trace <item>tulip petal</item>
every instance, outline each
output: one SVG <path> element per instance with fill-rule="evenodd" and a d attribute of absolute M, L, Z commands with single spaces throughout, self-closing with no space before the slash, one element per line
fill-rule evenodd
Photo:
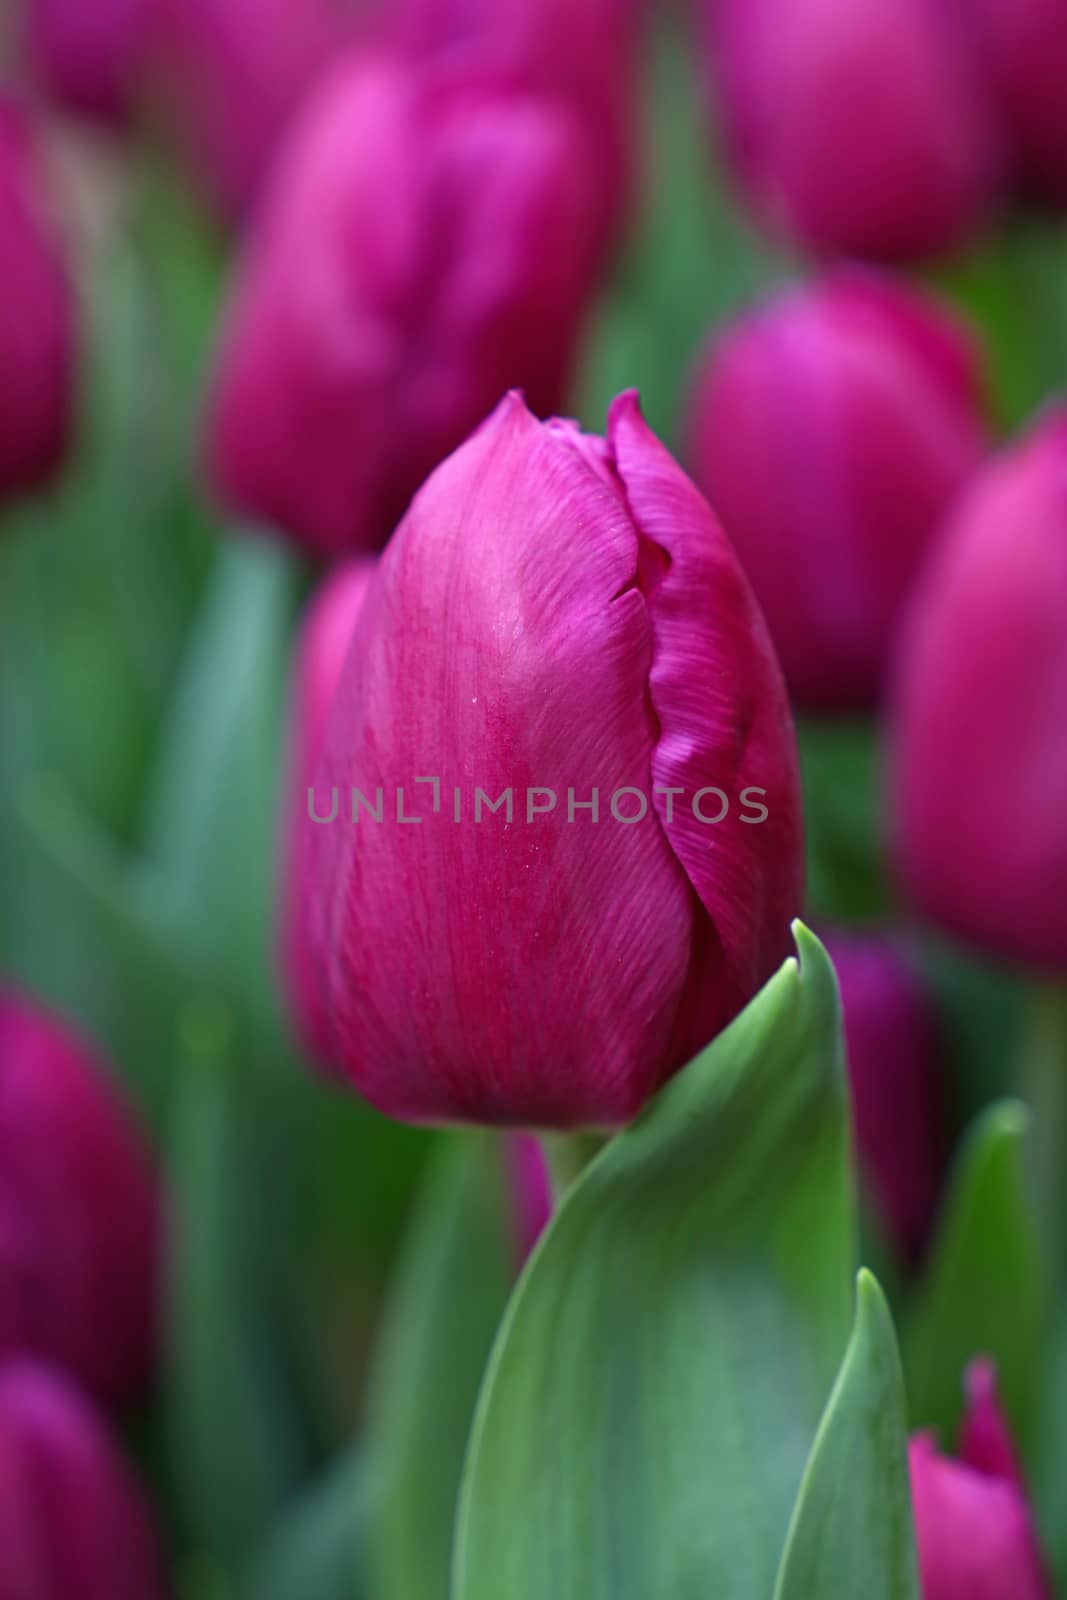
<path fill-rule="evenodd" d="M 609 419 L 608 440 L 629 506 L 643 537 L 663 552 L 670 564 L 646 597 L 652 634 L 651 699 L 659 729 L 651 769 L 663 832 L 706 916 L 705 937 L 694 959 L 689 996 L 678 1017 L 678 1048 L 699 1049 L 756 991 L 789 953 L 791 920 L 802 905 L 799 780 L 787 698 L 762 617 L 733 550 L 706 502 L 645 424 L 633 393 L 616 400 Z M 696 799 L 704 789 L 720 791 L 730 809 L 720 824 L 700 821 L 718 815 L 724 802 L 715 794 Z M 665 790 L 684 790 L 671 812 Z M 757 805 L 767 808 L 765 821 L 754 820 Z"/>
<path fill-rule="evenodd" d="M 637 586 L 638 540 L 619 486 L 563 429 L 538 425 L 514 395 L 422 490 L 380 564 L 334 707 L 316 787 L 383 795 L 384 817 L 319 827 L 313 844 L 318 952 L 329 979 L 337 1048 L 363 1093 L 388 1113 L 417 1121 L 464 1118 L 536 1127 L 627 1121 L 657 1084 L 689 961 L 695 903 L 651 804 L 634 824 L 619 822 L 608 812 L 612 795 L 627 786 L 646 796 L 657 730 L 648 694 L 651 643 L 645 602 Z M 493 800 L 511 788 L 514 811 L 471 817 L 476 788 Z M 527 790 L 553 790 L 556 813 L 529 817 Z M 600 820 L 567 804 L 588 801 L 599 790 Z M 433 812 L 433 787 L 418 777 L 440 779 L 440 812 Z M 464 810 L 457 824 L 452 811 L 457 786 Z"/>

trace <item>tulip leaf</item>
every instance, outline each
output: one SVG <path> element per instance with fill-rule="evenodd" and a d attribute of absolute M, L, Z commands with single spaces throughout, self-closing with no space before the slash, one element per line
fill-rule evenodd
<path fill-rule="evenodd" d="M 903 1378 L 889 1309 L 875 1279 L 867 1272 L 860 1273 L 855 1330 L 818 1433 L 800 1493 L 775 1593 L 777 1600 L 920 1600 L 907 1461 L 907 1418 Z"/>
<path fill-rule="evenodd" d="M 282 698 L 291 624 L 292 567 L 281 547 L 263 540 L 237 538 L 221 548 L 191 639 L 148 800 L 145 852 L 172 888 L 177 918 L 199 957 L 262 1011 L 270 1005 L 272 949 L 275 819 Z"/>
<path fill-rule="evenodd" d="M 526 1268 L 499 1334 L 479 1404 L 467 1465 L 457 1536 L 454 1600 L 707 1600 L 768 1600 L 805 1466 L 849 1334 L 854 1232 L 838 995 L 830 961 L 815 938 L 798 926 L 799 963 L 791 959 L 731 1027 L 664 1088 L 634 1125 L 611 1142 L 571 1188 Z"/>
<path fill-rule="evenodd" d="M 341 1456 L 286 1517 L 269 1542 L 253 1574 L 250 1600 L 362 1600 L 369 1592 L 364 1581 L 363 1568 L 368 1505 L 367 1482 L 362 1453 L 353 1448 Z"/>
<path fill-rule="evenodd" d="M 175 1079 L 175 1106 L 169 1162 L 173 1235 L 169 1253 L 165 1393 L 169 1470 L 179 1522 L 191 1548 L 233 1577 L 259 1550 L 310 1465 L 310 1444 L 292 1349 L 288 1349 L 281 1286 L 294 1209 L 286 1165 L 294 1130 L 279 1112 L 274 1082 L 259 1062 L 246 1062 L 229 1015 L 210 1001 L 183 1018 L 182 1069 Z"/>
<path fill-rule="evenodd" d="M 505 1307 L 511 1278 L 499 1150 L 482 1138 L 468 1138 L 445 1144 L 428 1172 L 384 1318 L 372 1388 L 371 1414 L 366 1445 L 373 1500 L 371 1555 L 376 1600 L 448 1600 L 453 1525 L 465 1452 L 479 1387 L 493 1339 Z"/>
<path fill-rule="evenodd" d="M 973 1127 L 959 1156 L 925 1275 L 905 1332 L 904 1350 L 914 1425 L 934 1428 L 945 1441 L 955 1438 L 963 1407 L 962 1379 L 967 1364 L 978 1355 L 992 1356 L 997 1364 L 1002 1396 L 1017 1435 L 1025 1443 L 1031 1438 L 1050 1308 L 1051 1276 L 1038 1232 L 1028 1180 L 1027 1132 L 1030 1118 L 1021 1103 L 1004 1102 L 988 1110 Z"/>

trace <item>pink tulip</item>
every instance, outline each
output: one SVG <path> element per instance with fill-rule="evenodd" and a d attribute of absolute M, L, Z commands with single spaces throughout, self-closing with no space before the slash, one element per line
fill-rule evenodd
<path fill-rule="evenodd" d="M 909 260 L 941 253 L 962 244 L 984 219 L 998 195 L 1003 157 L 993 112 L 973 66 L 973 43 L 950 7 L 921 0 L 702 0 L 707 56 L 733 165 L 757 212 L 776 231 L 818 253 L 856 255 L 884 260 Z"/>
<path fill-rule="evenodd" d="M 0 501 L 42 486 L 60 466 L 68 441 L 72 408 L 74 328 L 73 299 L 56 230 L 46 202 L 43 167 L 31 125 L 13 101 L 0 92 L 0 376 Z"/>
<path fill-rule="evenodd" d="M 992 94 L 1003 118 L 1005 131 L 1024 187 L 1059 206 L 1067 206 L 1067 8 L 1061 0 L 967 0 L 975 35 L 988 74 Z"/>
<path fill-rule="evenodd" d="M 104 1401 L 123 1402 L 138 1396 L 151 1372 L 155 1344 L 160 1223 L 156 1181 L 143 1138 L 92 1052 L 56 1019 L 11 990 L 0 990 L 0 1356 L 33 1355 L 65 1369 Z"/>
<path fill-rule="evenodd" d="M 160 0 L 25 0 L 25 48 L 31 71 L 48 95 L 59 105 L 108 124 L 121 125 L 128 119 L 142 80 Z"/>
<path fill-rule="evenodd" d="M 358 6 L 345 0 L 156 0 L 161 10 L 154 59 L 156 87 L 166 117 L 205 191 L 225 218 L 244 217 L 258 196 L 284 134 L 324 67 L 348 43 Z"/>
<path fill-rule="evenodd" d="M 923 1245 L 935 1210 L 942 1167 L 941 1110 L 936 1033 L 930 1000 L 915 970 L 888 938 L 875 934 L 837 932 L 825 941 L 836 969 L 841 990 L 856 1136 L 861 1166 L 876 1209 L 903 1254 L 914 1259 Z"/>
<path fill-rule="evenodd" d="M 375 565 L 370 560 L 355 560 L 340 567 L 323 583 L 306 615 L 297 652 L 292 693 L 290 752 L 291 783 L 286 824 L 282 937 L 282 969 L 292 1017 L 303 1046 L 312 1058 L 327 1065 L 331 1055 L 329 1018 L 324 1009 L 309 945 L 305 893 L 307 879 L 309 835 L 302 823 L 307 811 L 307 795 L 316 764 L 331 703 Z"/>
<path fill-rule="evenodd" d="M 15 1361 L 0 1368 L 0 1596 L 7 1600 L 163 1600 L 167 1592 L 158 1543 L 147 1502 L 101 1418 L 67 1377 L 31 1362 Z"/>
<path fill-rule="evenodd" d="M 789 289 L 714 339 L 698 372 L 689 427 L 689 453 L 695 477 L 720 516 L 764 609 L 791 691 L 798 702 L 817 710 L 864 708 L 877 699 L 894 643 L 901 610 L 946 507 L 979 463 L 989 444 L 980 357 L 970 331 L 942 304 L 885 274 L 840 268 L 811 285 Z"/>
<path fill-rule="evenodd" d="M 492 83 L 426 73 L 382 57 L 349 58 L 322 89 L 290 146 L 237 276 L 222 337 L 209 434 L 211 471 L 221 495 L 235 511 L 276 526 L 322 557 L 382 544 L 422 479 L 479 422 L 509 384 L 524 383 L 535 410 L 552 410 L 564 395 L 599 256 L 595 169 L 578 119 L 567 108 Z"/>
<path fill-rule="evenodd" d="M 1052 1600 L 1052 1590 L 1045 1575 L 1037 1538 L 1007 1427 L 998 1408 L 992 1367 L 977 1362 L 969 1375 L 970 1405 L 958 1462 L 940 1455 L 930 1434 L 920 1434 L 911 1441 L 910 1465 L 923 1600 Z"/>
<path fill-rule="evenodd" d="M 605 440 L 583 435 L 572 422 L 539 423 L 513 393 L 424 486 L 377 569 L 337 692 L 318 773 L 311 880 L 318 959 L 340 1058 L 356 1087 L 383 1111 L 409 1121 L 468 1120 L 529 1127 L 623 1124 L 745 1004 L 790 950 L 789 924 L 801 901 L 801 846 L 795 746 L 780 673 L 759 612 L 730 547 L 705 502 L 644 423 L 632 394 L 614 403 Z"/>
<path fill-rule="evenodd" d="M 635 129 L 641 116 L 637 96 L 637 49 L 645 0 L 402 0 L 396 9 L 398 36 L 405 48 L 421 57 L 469 68 L 488 67 L 508 74 L 529 89 L 566 98 L 586 116 L 587 131 L 602 153 L 606 174 L 603 192 L 609 226 L 622 216 L 633 177 Z"/>
<path fill-rule="evenodd" d="M 554 1206 L 549 1170 L 539 1141 L 534 1135 L 518 1133 L 506 1136 L 504 1151 L 506 1174 L 510 1196 L 512 1233 L 516 1265 L 521 1269 L 552 1217 Z"/>
<path fill-rule="evenodd" d="M 902 644 L 893 715 L 893 782 L 895 854 L 904 886 L 928 917 L 992 953 L 1060 974 L 1067 972 L 1067 477 L 1067 408 L 1051 412 L 1025 439 L 987 467 L 955 510 L 921 584 Z"/>

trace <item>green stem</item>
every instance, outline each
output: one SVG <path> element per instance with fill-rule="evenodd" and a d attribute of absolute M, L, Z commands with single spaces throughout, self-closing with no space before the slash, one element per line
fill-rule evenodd
<path fill-rule="evenodd" d="M 1067 1218 L 1067 985 L 1035 985 L 1030 996 L 1022 1062 L 1022 1088 L 1032 1113 L 1031 1147 L 1033 1188 L 1040 1222 L 1052 1246 L 1058 1268 L 1067 1273 L 1067 1259 L 1064 1255 Z"/>

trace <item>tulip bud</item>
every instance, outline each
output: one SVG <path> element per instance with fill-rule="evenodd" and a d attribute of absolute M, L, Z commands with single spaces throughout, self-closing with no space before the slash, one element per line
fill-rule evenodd
<path fill-rule="evenodd" d="M 623 1124 L 745 1004 L 790 950 L 789 924 L 801 901 L 801 846 L 795 744 L 780 674 L 758 609 L 729 545 L 705 502 L 644 423 L 632 394 L 614 403 L 605 440 L 584 436 L 572 422 L 538 423 L 515 394 L 425 484 L 378 567 L 334 700 L 315 786 L 320 824 L 312 823 L 316 950 L 340 1059 L 358 1089 L 384 1112 L 413 1122 L 467 1120 L 532 1128 Z"/>
<path fill-rule="evenodd" d="M 1052 1590 L 1044 1572 L 1033 1521 L 1007 1429 L 997 1404 L 992 1367 L 976 1362 L 969 1375 L 970 1403 L 963 1434 L 960 1462 L 940 1456 L 931 1435 L 921 1434 L 912 1440 L 909 1456 L 923 1600 L 1052 1600 Z"/>
<path fill-rule="evenodd" d="M 121 126 L 128 119 L 145 65 L 158 0 L 25 0 L 25 52 L 30 69 L 45 92 L 58 104 L 70 110 L 108 124 Z"/>
<path fill-rule="evenodd" d="M 159 1229 L 158 1200 L 153 1170 L 140 1133 L 91 1052 L 58 1021 L 13 992 L 0 990 L 0 1357 L 31 1354 L 67 1370 L 105 1402 L 129 1401 L 144 1387 L 152 1365 L 155 1334 Z"/>
<path fill-rule="evenodd" d="M 102 1420 L 67 1377 L 31 1362 L 17 1361 L 0 1368 L 0 1594 L 7 1600 L 112 1600 L 162 1600 L 167 1591 L 156 1536 L 147 1502 Z"/>
<path fill-rule="evenodd" d="M 903 882 L 915 904 L 933 920 L 994 954 L 1061 974 L 1067 971 L 1067 771 L 1064 734 L 1067 713 L 1067 408 L 1051 413 L 1027 438 L 987 467 L 953 512 L 918 590 L 903 638 L 895 687 L 892 730 L 895 855 Z"/>
<path fill-rule="evenodd" d="M 1060 206 L 1067 205 L 1067 9 L 1061 0 L 969 0 L 979 47 L 1024 186 L 1036 196 Z"/>
<path fill-rule="evenodd" d="M 0 414 L 0 500 L 37 488 L 57 471 L 67 444 L 72 396 L 73 303 L 59 244 L 45 206 L 43 173 L 29 124 L 12 101 L 0 94 L 0 372 L 3 384 Z"/>
<path fill-rule="evenodd" d="M 788 290 L 713 340 L 697 376 L 689 433 L 693 474 L 724 522 L 764 611 L 791 691 L 798 702 L 817 711 L 865 708 L 878 697 L 904 600 L 945 508 L 980 461 L 990 439 L 982 404 L 982 370 L 970 331 L 945 307 L 885 274 L 842 269 L 809 286 Z"/>
<path fill-rule="evenodd" d="M 826 940 L 840 983 L 856 1139 L 861 1167 L 877 1211 L 904 1255 L 913 1258 L 920 1252 L 935 1210 L 942 1167 L 942 1151 L 936 1033 L 930 1002 L 916 971 L 888 939 L 877 935 L 840 932 Z"/>
<path fill-rule="evenodd" d="M 157 0 L 160 10 L 154 57 L 155 76 L 164 114 L 206 194 L 225 218 L 240 218 L 252 207 L 289 124 L 323 67 L 347 44 L 354 7 L 343 0 Z"/>
<path fill-rule="evenodd" d="M 585 115 L 588 134 L 600 148 L 606 170 L 603 194 L 609 227 L 623 215 L 634 168 L 633 131 L 637 119 L 637 51 L 644 0 L 403 0 L 398 9 L 398 38 L 405 48 L 421 57 L 474 67 L 487 65 L 510 76 L 528 88 L 569 99 Z M 566 38 L 567 49 L 560 49 L 560 39 Z"/>
<path fill-rule="evenodd" d="M 282 972 L 293 1020 L 306 1052 L 324 1065 L 330 1060 L 330 1031 L 308 942 L 307 905 L 309 832 L 305 825 L 309 789 L 319 755 L 329 709 L 374 568 L 370 560 L 357 560 L 339 567 L 321 586 L 305 618 L 297 653 L 292 694 L 290 746 L 291 789 L 286 823 L 282 928 Z"/>
<path fill-rule="evenodd" d="M 1002 156 L 994 118 L 975 72 L 966 31 L 947 6 L 914 0 L 702 0 L 708 64 L 732 162 L 751 203 L 769 227 L 817 253 L 854 255 L 884 260 L 914 260 L 957 247 L 975 230 L 998 195 Z"/>
<path fill-rule="evenodd" d="M 511 1201 L 512 1231 L 515 1259 L 521 1269 L 553 1215 L 553 1197 L 548 1167 L 538 1139 L 534 1135 L 520 1133 L 507 1135 L 504 1146 L 506 1171 Z"/>
<path fill-rule="evenodd" d="M 274 524 L 323 557 L 382 544 L 424 476 L 480 421 L 510 383 L 524 383 L 536 410 L 550 410 L 560 402 L 597 272 L 596 174 L 579 121 L 566 107 L 486 82 L 445 78 L 380 58 L 351 58 L 323 86 L 283 160 L 235 284 L 222 340 L 209 437 L 212 475 L 224 499 L 237 511 Z"/>

